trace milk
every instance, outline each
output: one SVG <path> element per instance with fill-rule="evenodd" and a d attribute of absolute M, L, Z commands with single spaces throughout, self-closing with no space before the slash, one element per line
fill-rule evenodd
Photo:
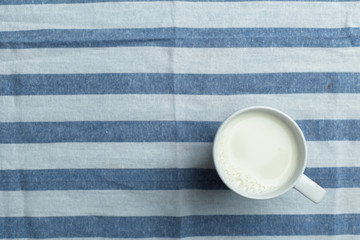
<path fill-rule="evenodd" d="M 260 194 L 277 190 L 290 180 L 297 168 L 298 162 L 298 153 L 296 139 L 291 130 L 282 120 L 271 114 L 261 111 L 250 111 L 239 115 L 234 118 L 224 127 L 220 133 L 219 143 L 217 152 L 219 156 L 219 167 L 223 170 L 226 180 L 234 188 L 255 194 Z"/>

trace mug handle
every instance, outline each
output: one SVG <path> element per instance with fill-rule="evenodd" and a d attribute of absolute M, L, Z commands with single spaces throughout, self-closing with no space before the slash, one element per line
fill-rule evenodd
<path fill-rule="evenodd" d="M 322 200 L 326 193 L 326 190 L 324 189 L 312 180 L 305 175 L 303 173 L 302 175 L 298 181 L 295 186 L 295 189 L 311 200 L 315 203 L 319 203 Z"/>

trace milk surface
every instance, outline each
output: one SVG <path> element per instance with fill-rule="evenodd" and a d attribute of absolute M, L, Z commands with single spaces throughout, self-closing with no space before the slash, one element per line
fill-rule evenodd
<path fill-rule="evenodd" d="M 280 119 L 268 113 L 260 111 L 252 111 L 241 114 L 232 119 L 220 133 L 218 152 L 219 156 L 219 167 L 225 172 L 224 176 L 233 187 L 245 191 L 257 194 L 273 191 L 280 188 L 289 181 L 296 169 L 298 164 L 298 152 L 295 137 L 289 127 Z"/>

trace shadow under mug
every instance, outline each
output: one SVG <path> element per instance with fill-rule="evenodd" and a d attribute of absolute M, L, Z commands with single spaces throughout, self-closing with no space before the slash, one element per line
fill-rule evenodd
<path fill-rule="evenodd" d="M 307 152 L 306 141 L 302 131 L 295 121 L 290 117 L 284 113 L 274 108 L 262 106 L 254 106 L 237 111 L 229 117 L 222 123 L 217 132 L 215 137 L 213 149 L 213 157 L 216 170 L 224 183 L 232 190 L 238 194 L 251 199 L 270 199 L 281 195 L 293 188 L 293 187 L 315 203 L 319 203 L 325 195 L 326 191 L 316 183 L 306 176 L 304 172 L 307 162 Z M 218 150 L 220 134 L 229 122 L 240 115 L 249 112 L 262 112 L 273 116 L 279 119 L 289 127 L 296 140 L 296 144 L 298 152 L 297 162 L 298 161 L 297 167 L 290 179 L 284 183 L 281 187 L 273 191 L 266 192 L 259 194 L 252 193 L 233 186 L 229 181 L 223 169 L 219 167 L 219 157 Z"/>

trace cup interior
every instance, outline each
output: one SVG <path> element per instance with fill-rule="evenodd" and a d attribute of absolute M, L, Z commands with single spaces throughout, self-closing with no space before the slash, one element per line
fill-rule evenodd
<path fill-rule="evenodd" d="M 217 132 L 215 137 L 213 151 L 213 156 L 216 169 L 219 175 L 222 180 L 230 189 L 239 194 L 245 197 L 255 199 L 267 199 L 276 197 L 284 193 L 293 187 L 296 183 L 299 178 L 303 173 L 306 165 L 307 157 L 307 151 L 305 138 L 300 128 L 293 119 L 284 113 L 276 109 L 268 107 L 257 106 L 244 109 L 234 113 L 222 123 Z M 227 126 L 230 121 L 237 117 L 250 111 L 255 112 L 261 112 L 269 114 L 277 118 L 287 125 L 294 137 L 296 142 L 297 152 L 298 150 L 297 159 L 297 165 L 294 172 L 288 181 L 284 183 L 280 187 L 273 191 L 265 192 L 260 194 L 258 193 L 252 193 L 248 191 L 245 191 L 233 185 L 228 179 L 225 172 L 219 166 L 219 137 L 222 132 Z"/>

